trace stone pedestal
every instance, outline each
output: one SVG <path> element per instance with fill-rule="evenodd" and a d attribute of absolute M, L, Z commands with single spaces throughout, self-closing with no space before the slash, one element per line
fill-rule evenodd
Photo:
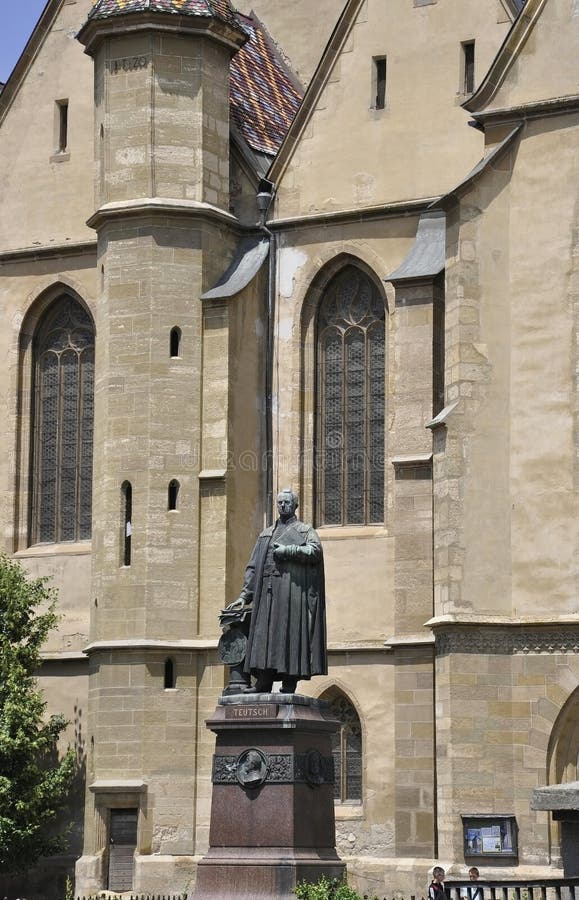
<path fill-rule="evenodd" d="M 199 900 L 292 900 L 294 886 L 302 879 L 315 881 L 324 874 L 331 878 L 343 878 L 345 867 L 336 854 L 333 790 L 334 776 L 330 736 L 340 727 L 324 702 L 301 696 L 272 693 L 222 697 L 214 716 L 206 725 L 217 735 L 212 777 L 213 783 L 209 852 L 199 864 L 195 897 Z"/>

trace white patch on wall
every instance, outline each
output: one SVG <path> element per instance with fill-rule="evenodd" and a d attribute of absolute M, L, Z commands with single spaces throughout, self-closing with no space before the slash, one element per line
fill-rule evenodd
<path fill-rule="evenodd" d="M 263 338 L 265 329 L 264 323 L 261 319 L 255 319 L 255 335 L 259 338 Z"/>
<path fill-rule="evenodd" d="M 286 317 L 284 318 L 280 318 L 278 326 L 278 336 L 280 340 L 289 340 L 292 335 L 293 321 L 291 317 Z"/>
<path fill-rule="evenodd" d="M 573 0 L 572 16 L 575 17 L 575 16 L 579 16 L 579 0 Z"/>
<path fill-rule="evenodd" d="M 357 173 L 354 179 L 354 188 L 355 198 L 357 202 L 368 202 L 375 200 L 376 189 L 375 188 L 375 180 L 373 176 L 367 173 Z"/>
<path fill-rule="evenodd" d="M 279 269 L 279 284 L 280 296 L 284 298 L 290 298 L 293 294 L 297 272 L 307 262 L 307 256 L 303 251 L 293 248 L 281 248 L 278 255 Z"/>
<path fill-rule="evenodd" d="M 143 164 L 145 161 L 145 149 L 141 147 L 126 147 L 116 153 L 116 163 L 120 165 L 126 165 Z"/>

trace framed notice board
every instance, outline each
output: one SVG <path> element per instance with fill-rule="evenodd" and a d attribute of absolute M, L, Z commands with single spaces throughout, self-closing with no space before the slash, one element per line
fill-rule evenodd
<path fill-rule="evenodd" d="M 517 857 L 517 835 L 516 820 L 513 815 L 502 815 L 472 814 L 462 816 L 465 857 L 511 857 Z"/>

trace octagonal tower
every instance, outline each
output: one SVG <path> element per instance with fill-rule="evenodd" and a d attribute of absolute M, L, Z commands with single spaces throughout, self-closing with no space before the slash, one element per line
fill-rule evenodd
<path fill-rule="evenodd" d="M 229 211 L 229 72 L 231 57 L 246 40 L 228 0 L 97 0 L 79 36 L 95 65 L 95 212 L 89 223 L 97 230 L 100 289 L 97 317 L 94 468 L 92 603 L 90 656 L 89 745 L 84 855 L 78 863 L 76 890 L 81 896 L 101 889 L 151 891 L 179 890 L 188 885 L 194 870 L 199 685 L 203 678 L 199 563 L 203 518 L 201 505 L 203 353 L 202 294 L 224 270 L 237 240 L 237 222 Z"/>

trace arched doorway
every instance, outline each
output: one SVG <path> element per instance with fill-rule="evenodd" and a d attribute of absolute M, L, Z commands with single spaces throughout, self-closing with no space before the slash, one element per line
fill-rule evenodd
<path fill-rule="evenodd" d="M 549 810 L 552 814 L 551 845 L 551 859 L 553 863 L 562 865 L 564 877 L 579 877 L 579 688 L 572 693 L 561 711 L 553 727 L 549 744 L 548 759 L 548 785 L 533 792 L 532 808 L 538 810 Z"/>

